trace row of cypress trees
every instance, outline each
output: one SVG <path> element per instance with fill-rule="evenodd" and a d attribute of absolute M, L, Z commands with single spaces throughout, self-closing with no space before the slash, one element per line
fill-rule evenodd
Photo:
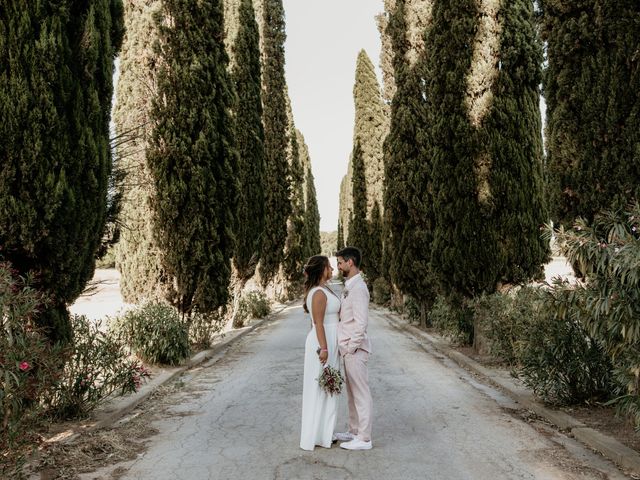
<path fill-rule="evenodd" d="M 539 277 L 550 250 L 541 237 L 540 227 L 550 220 L 570 225 L 579 215 L 589 220 L 601 209 L 618 208 L 637 198 L 640 160 L 639 97 L 640 67 L 636 59 L 640 46 L 640 5 L 629 1 L 564 2 L 519 0 L 495 2 L 422 0 L 386 0 L 387 14 L 377 17 L 383 38 L 382 62 L 390 122 L 384 145 L 384 223 L 379 229 L 385 240 L 383 253 L 369 245 L 373 234 L 370 225 L 367 237 L 356 216 L 367 218 L 361 207 L 372 179 L 364 177 L 356 140 L 350 166 L 351 197 L 340 204 L 352 203 L 352 226 L 344 235 L 345 218 L 341 210 L 338 241 L 362 246 L 369 265 L 380 258 L 383 272 L 400 292 L 410 295 L 419 304 L 423 321 L 437 293 L 467 298 L 498 290 L 502 284 L 522 283 Z M 547 100 L 547 157 L 543 151 L 539 103 L 541 83 Z M 543 39 L 546 43 L 547 65 L 543 72 Z"/>
<path fill-rule="evenodd" d="M 140 137 L 148 144 L 136 158 L 133 154 L 130 168 L 149 171 L 141 185 L 127 185 L 131 192 L 142 189 L 142 199 L 131 196 L 134 218 L 152 219 L 150 228 L 145 220 L 128 224 L 137 226 L 124 235 L 118 249 L 117 263 L 123 274 L 123 294 L 132 301 L 161 298 L 169 301 L 187 315 L 194 310 L 211 313 L 228 303 L 231 279 L 238 295 L 246 282 L 256 274 L 263 288 L 275 282 L 298 282 L 304 259 L 319 250 L 319 218 L 306 144 L 293 125 L 284 74 L 284 12 L 281 0 L 225 2 L 210 0 L 194 9 L 191 2 L 158 0 L 148 3 L 150 24 L 144 28 L 135 12 L 140 2 L 129 1 L 131 29 L 139 28 L 123 50 L 123 60 L 135 71 L 121 85 L 123 101 L 122 116 L 115 119 L 119 130 L 126 131 L 136 127 L 126 123 L 136 112 L 136 101 L 148 108 L 148 120 L 139 117 L 136 124 L 145 126 Z M 144 78 L 151 79 L 153 103 L 149 106 L 144 85 L 136 85 Z M 150 48 L 139 37 L 152 39 L 153 54 L 147 57 Z M 131 101 L 133 88 L 143 98 Z M 234 24 L 224 24 L 224 11 Z M 234 36 L 225 39 L 224 32 Z"/>
<path fill-rule="evenodd" d="M 0 156 L 4 164 L 0 176 L 0 259 L 10 261 L 19 274 L 35 276 L 35 284 L 53 299 L 39 319 L 53 341 L 70 338 L 67 305 L 77 298 L 93 274 L 96 255 L 107 233 L 108 208 L 122 195 L 117 263 L 122 275 L 122 292 L 127 301 L 162 299 L 175 305 L 183 314 L 213 312 L 228 302 L 233 271 L 243 281 L 253 276 L 259 264 L 262 284 L 267 284 L 284 265 L 288 223 L 295 224 L 297 234 L 287 246 L 295 270 L 309 254 L 319 252 L 319 217 L 308 151 L 287 112 L 287 96 L 284 78 L 284 13 L 281 0 L 239 1 L 233 42 L 225 44 L 222 0 L 189 1 L 185 0 L 99 0 L 92 2 L 28 2 L 12 0 L 0 9 Z M 111 147 L 109 127 L 113 89 L 114 60 L 122 47 L 115 117 L 117 149 Z M 113 164 L 116 158 L 125 177 L 120 191 L 113 191 Z M 295 143 L 295 159 L 288 155 Z M 230 66 L 229 53 L 236 59 Z"/>

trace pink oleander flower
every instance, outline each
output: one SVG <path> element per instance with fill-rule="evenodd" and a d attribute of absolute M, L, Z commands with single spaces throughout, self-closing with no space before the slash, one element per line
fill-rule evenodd
<path fill-rule="evenodd" d="M 24 361 L 23 361 L 19 363 L 19 368 L 21 371 L 25 371 L 29 369 L 30 368 L 30 364 L 28 362 Z"/>

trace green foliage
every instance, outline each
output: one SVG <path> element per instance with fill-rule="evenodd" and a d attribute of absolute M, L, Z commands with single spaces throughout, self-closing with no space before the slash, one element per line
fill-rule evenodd
<path fill-rule="evenodd" d="M 368 224 L 368 256 L 367 273 L 372 286 L 382 274 L 383 246 L 383 239 L 384 229 L 382 216 L 378 202 L 375 201 L 371 214 L 371 220 Z"/>
<path fill-rule="evenodd" d="M 239 153 L 238 175 L 239 193 L 236 228 L 236 246 L 233 261 L 241 279 L 245 280 L 253 276 L 260 257 L 262 245 L 262 235 L 265 223 L 265 137 L 262 121 L 263 110 L 261 92 L 262 72 L 260 60 L 259 33 L 251 0 L 243 0 L 240 5 L 239 14 L 239 28 L 234 47 L 235 60 L 232 77 L 237 92 L 236 119 L 236 137 Z"/>
<path fill-rule="evenodd" d="M 368 273 L 367 269 L 369 250 L 369 223 L 367 219 L 367 188 L 363 153 L 359 140 L 355 145 L 351 160 L 353 165 L 352 187 L 353 207 L 352 217 L 350 221 L 349 236 L 347 240 L 347 245 L 359 248 L 362 253 L 361 271 Z"/>
<path fill-rule="evenodd" d="M 287 147 L 289 139 L 286 98 L 285 94 L 286 86 L 284 71 L 285 56 L 284 58 L 285 27 L 284 10 L 281 0 L 264 0 L 263 9 L 263 65 L 264 103 L 263 122 L 265 129 L 266 178 L 265 193 L 265 209 L 267 213 L 263 237 L 261 260 L 259 271 L 262 283 L 266 285 L 274 278 L 284 258 L 284 251 L 287 235 L 287 220 L 291 212 L 289 184 L 289 167 L 287 159 Z"/>
<path fill-rule="evenodd" d="M 518 354 L 520 366 L 516 371 L 524 383 L 546 402 L 556 404 L 569 404 L 606 399 L 611 391 L 611 363 L 601 342 L 594 338 L 582 324 L 581 319 L 587 313 L 584 292 L 581 288 L 574 289 L 558 282 L 554 288 L 542 291 L 544 306 L 540 311 L 540 315 L 534 316 L 524 335 L 526 339 Z"/>
<path fill-rule="evenodd" d="M 73 338 L 67 347 L 68 359 L 61 375 L 57 380 L 51 395 L 44 399 L 49 414 L 58 419 L 66 419 L 84 417 L 114 392 L 123 395 L 137 391 L 144 379 L 150 376 L 149 372 L 139 361 L 129 359 L 123 344 L 116 338 L 107 334 L 100 328 L 100 324 L 81 316 L 72 316 Z"/>
<path fill-rule="evenodd" d="M 105 254 L 101 258 L 96 261 L 96 268 L 104 269 L 115 268 L 115 247 L 111 246 L 106 250 Z"/>
<path fill-rule="evenodd" d="M 333 251 L 338 251 L 346 246 L 344 236 L 343 227 L 341 222 L 340 220 L 338 221 L 337 234 L 336 249 Z"/>
<path fill-rule="evenodd" d="M 0 64 L 6 67 L 0 81 L 0 158 L 4 159 L 0 179 L 0 241 L 4 255 L 21 274 L 37 273 L 36 286 L 51 296 L 51 303 L 39 315 L 38 323 L 45 327 L 51 341 L 68 340 L 70 336 L 68 313 L 65 306 L 80 294 L 94 270 L 94 256 L 104 232 L 107 204 L 107 190 L 111 160 L 109 140 L 109 120 L 111 108 L 113 61 L 122 40 L 122 4 L 120 0 L 99 0 L 92 2 L 61 1 L 54 7 L 45 2 L 35 4 L 22 0 L 0 11 L 0 23 L 3 27 L 0 49 Z"/>
<path fill-rule="evenodd" d="M 500 36 L 500 69 L 492 87 L 493 99 L 491 107 L 478 132 L 483 149 L 490 159 L 489 173 L 486 179 L 487 191 L 479 193 L 480 207 L 488 213 L 496 258 L 484 254 L 485 270 L 494 272 L 500 282 L 512 284 L 526 283 L 532 279 L 543 279 L 543 266 L 549 259 L 549 245 L 542 236 L 541 228 L 548 220 L 548 210 L 543 181 L 543 152 L 539 86 L 542 80 L 541 65 L 543 60 L 541 43 L 537 35 L 534 14 L 534 3 L 529 0 L 513 0 L 502 3 L 500 12 L 502 28 Z M 479 188 L 483 191 L 484 179 L 481 172 L 479 176 Z"/>
<path fill-rule="evenodd" d="M 391 300 L 391 286 L 387 280 L 383 277 L 378 277 L 373 283 L 373 301 L 380 305 L 387 305 Z"/>
<path fill-rule="evenodd" d="M 467 300 L 458 295 L 451 295 L 449 296 L 438 296 L 435 301 L 432 308 L 428 313 L 427 324 L 434 327 L 455 343 L 463 345 L 470 345 L 473 340 L 473 311 L 472 307 Z M 416 315 L 421 315 L 418 307 Z"/>
<path fill-rule="evenodd" d="M 160 260 L 165 275 L 170 281 L 166 283 L 165 298 L 183 314 L 196 309 L 201 312 L 212 312 L 227 303 L 234 245 L 233 231 L 238 190 L 236 179 L 238 157 L 234 145 L 234 120 L 230 110 L 234 101 L 227 69 L 228 60 L 223 41 L 224 26 L 221 0 L 201 1 L 195 9 L 191 1 L 179 0 L 165 0 L 156 18 L 159 31 L 156 53 L 162 60 L 157 77 L 157 94 L 151 112 L 153 133 L 147 159 L 153 180 L 155 193 L 152 198 L 154 236 L 161 251 Z"/>
<path fill-rule="evenodd" d="M 121 185 L 122 200 L 119 220 L 122 225 L 119 242 L 115 245 L 116 265 L 121 274 L 120 289 L 125 302 L 140 303 L 151 299 L 158 300 L 162 298 L 162 286 L 169 280 L 162 269 L 159 257 L 161 252 L 154 239 L 151 205 L 151 198 L 154 193 L 154 184 L 145 158 L 153 126 L 148 119 L 154 97 L 148 87 L 157 83 L 158 60 L 153 47 L 158 38 L 158 29 L 154 18 L 161 5 L 161 0 L 154 0 L 144 5 L 128 1 L 125 4 L 125 26 L 127 31 L 120 56 L 120 74 L 118 82 L 114 118 L 116 133 L 116 157 L 120 167 L 126 174 Z"/>
<path fill-rule="evenodd" d="M 331 232 L 320 232 L 321 241 L 321 245 L 320 254 L 330 257 L 334 255 L 336 251 L 338 233 L 336 230 Z"/>
<path fill-rule="evenodd" d="M 497 293 L 481 296 L 473 300 L 474 325 L 479 334 L 485 337 L 489 353 L 494 357 L 509 365 L 514 365 L 518 363 L 520 349 L 528 342 L 528 329 L 532 322 L 541 315 L 540 311 L 544 308 L 543 298 L 537 288 L 531 287 L 524 287 L 516 292 L 507 294 Z"/>
<path fill-rule="evenodd" d="M 442 291 L 458 293 L 468 298 L 495 291 L 499 283 L 522 283 L 541 274 L 541 266 L 548 256 L 548 248 L 540 237 L 540 228 L 546 218 L 541 175 L 542 151 L 540 133 L 540 114 L 538 108 L 541 50 L 534 26 L 533 4 L 526 0 L 501 3 L 499 19 L 501 27 L 495 77 L 491 83 L 490 104 L 478 107 L 471 82 L 479 82 L 482 74 L 474 70 L 474 50 L 481 48 L 477 40 L 480 4 L 470 0 L 456 0 L 452 2 L 436 2 L 433 11 L 433 26 L 427 30 L 426 40 L 429 50 L 425 63 L 425 93 L 427 116 L 426 155 L 432 162 L 429 179 L 434 219 L 430 266 Z"/>
<path fill-rule="evenodd" d="M 38 312 L 46 303 L 46 298 L 30 286 L 30 279 L 20 277 L 8 262 L 0 262 L 0 309 L 3 313 L 0 318 L 0 406 L 0 475 L 4 478 L 16 478 L 21 464 L 30 447 L 36 443 L 36 428 L 41 424 L 43 409 L 38 400 L 47 396 L 53 386 L 60 367 L 62 353 L 60 347 L 52 347 L 44 334 L 36 326 L 34 320 Z"/>
<path fill-rule="evenodd" d="M 589 335 L 597 339 L 612 362 L 616 380 L 615 401 L 622 410 L 635 416 L 636 425 L 640 427 L 640 353 L 640 225 L 640 204 L 631 204 L 625 211 L 606 212 L 596 215 L 591 224 L 579 219 L 572 230 L 561 229 L 555 233 L 561 250 L 584 278 L 586 283 L 578 298 L 584 305 L 585 312 L 581 320 Z"/>
<path fill-rule="evenodd" d="M 288 232 L 285 247 L 283 267 L 286 279 L 290 285 L 299 285 L 302 280 L 302 267 L 307 257 L 307 236 L 305 218 L 304 176 L 305 172 L 300 157 L 300 147 L 295 130 L 290 134 L 291 144 L 290 187 L 291 195 L 290 202 L 291 210 L 288 222 Z"/>
<path fill-rule="evenodd" d="M 384 142 L 385 185 L 384 202 L 384 211 L 386 227 L 382 270 L 388 270 L 389 279 L 403 292 L 409 295 L 420 304 L 421 318 L 426 321 L 424 313 L 433 303 L 435 298 L 434 285 L 430 264 L 433 224 L 433 212 L 431 206 L 430 170 L 431 166 L 430 156 L 424 150 L 427 131 L 425 103 L 421 89 L 422 64 L 409 65 L 406 55 L 410 47 L 407 41 L 406 1 L 400 0 L 396 2 L 396 9 L 391 13 L 386 31 L 392 42 L 394 55 L 393 60 L 396 89 L 391 105 L 390 131 Z"/>
<path fill-rule="evenodd" d="M 234 320 L 234 327 L 239 328 L 243 327 L 246 321 L 255 318 L 265 318 L 271 311 L 271 304 L 269 300 L 262 291 L 250 291 L 244 295 L 240 300 L 236 317 Z"/>
<path fill-rule="evenodd" d="M 213 343 L 214 336 L 222 330 L 224 326 L 224 317 L 221 312 L 207 313 L 193 312 L 189 320 L 188 331 L 189 341 L 195 350 L 202 350 L 210 348 Z"/>
<path fill-rule="evenodd" d="M 163 304 L 149 303 L 126 313 L 117 319 L 110 325 L 110 329 L 129 346 L 136 355 L 144 361 L 154 364 L 178 365 L 190 354 L 188 327 L 174 308 Z"/>
<path fill-rule="evenodd" d="M 305 207 L 305 220 L 306 252 L 302 260 L 325 251 L 325 249 L 321 244 L 322 236 L 320 230 L 320 215 L 318 207 L 316 190 L 314 180 L 309 160 L 309 165 L 306 171 Z M 334 252 L 330 252 L 327 256 L 331 256 Z M 306 149 L 306 145 L 303 147 Z"/>
<path fill-rule="evenodd" d="M 547 46 L 547 66 L 544 77 L 544 93 L 547 104 L 546 146 L 548 151 L 547 163 L 549 170 L 554 221 L 569 228 L 579 216 L 591 221 L 599 210 L 623 208 L 629 200 L 638 197 L 640 150 L 640 68 L 637 57 L 640 46 L 640 3 L 629 0 L 617 1 L 601 0 L 586 2 L 563 2 L 555 0 L 543 0 L 538 3 L 541 9 L 541 31 Z"/>

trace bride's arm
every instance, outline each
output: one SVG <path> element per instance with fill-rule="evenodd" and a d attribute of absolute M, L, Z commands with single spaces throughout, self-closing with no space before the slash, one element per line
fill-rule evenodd
<path fill-rule="evenodd" d="M 321 350 L 319 355 L 319 359 L 324 365 L 328 358 L 328 354 L 326 336 L 324 329 L 324 320 L 327 302 L 327 298 L 326 293 L 321 290 L 317 290 L 312 297 L 312 317 L 315 322 L 317 339 Z"/>

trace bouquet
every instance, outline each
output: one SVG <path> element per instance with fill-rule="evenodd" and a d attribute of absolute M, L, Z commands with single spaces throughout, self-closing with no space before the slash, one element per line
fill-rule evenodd
<path fill-rule="evenodd" d="M 321 374 L 317 379 L 320 387 L 329 395 L 340 394 L 342 387 L 344 381 L 340 370 L 327 365 L 328 366 L 324 366 Z"/>

